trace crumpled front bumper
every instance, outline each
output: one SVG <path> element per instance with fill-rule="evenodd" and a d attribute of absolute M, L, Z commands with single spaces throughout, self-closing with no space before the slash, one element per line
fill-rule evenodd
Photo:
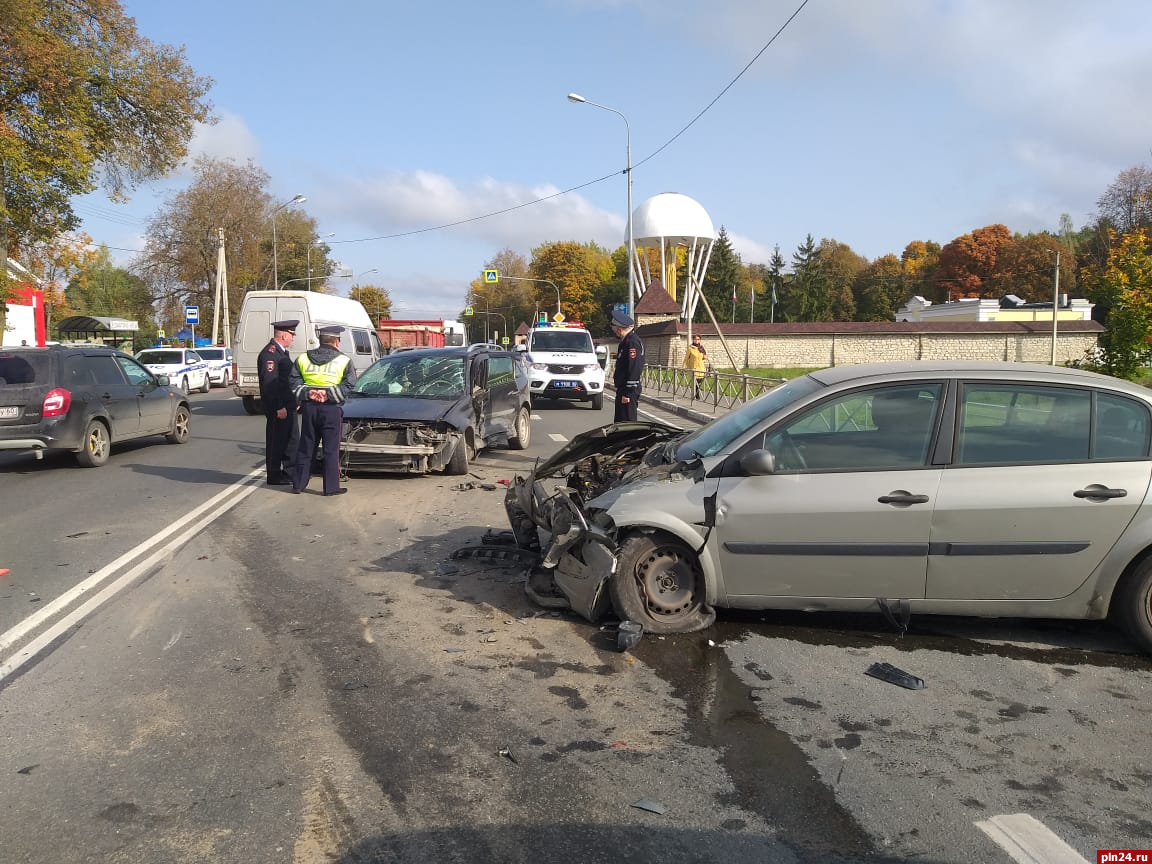
<path fill-rule="evenodd" d="M 533 476 L 526 478 L 517 475 L 512 481 L 505 499 L 505 507 L 518 547 L 541 552 L 541 560 L 528 579 L 527 588 L 529 596 L 541 605 L 557 606 L 556 598 L 563 597 L 568 608 L 592 622 L 598 621 L 610 608 L 606 587 L 616 570 L 616 543 L 611 530 L 594 524 L 563 487 L 549 494 Z M 542 532 L 546 539 L 541 543 Z"/>

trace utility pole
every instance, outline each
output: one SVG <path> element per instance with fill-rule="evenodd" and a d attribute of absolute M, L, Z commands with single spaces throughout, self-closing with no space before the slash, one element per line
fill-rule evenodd
<path fill-rule="evenodd" d="M 229 311 L 224 228 L 218 228 L 218 249 L 212 341 L 213 346 L 220 344 L 219 329 L 222 320 L 223 326 L 223 343 L 226 347 L 230 347 L 230 320 Z"/>
<path fill-rule="evenodd" d="M 1054 280 L 1053 322 L 1052 330 L 1051 359 L 1051 365 L 1056 366 L 1057 324 L 1057 320 L 1059 304 L 1059 274 L 1060 250 L 1055 251 L 1056 258 Z"/>

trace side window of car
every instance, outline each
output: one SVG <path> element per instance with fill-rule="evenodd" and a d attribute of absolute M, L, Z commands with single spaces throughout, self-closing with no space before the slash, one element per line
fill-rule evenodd
<path fill-rule="evenodd" d="M 1093 457 L 1099 459 L 1118 459 L 1147 458 L 1149 450 L 1149 433 L 1150 427 L 1148 409 L 1134 400 L 1109 394 L 1100 393 L 1097 398 L 1097 409 L 1095 425 L 1095 446 Z"/>
<path fill-rule="evenodd" d="M 94 385 L 96 381 L 93 369 L 85 356 L 77 354 L 63 358 L 61 366 L 61 386 L 70 389 L 74 389 Z"/>
<path fill-rule="evenodd" d="M 926 465 L 941 400 L 942 383 L 926 382 L 854 391 L 828 400 L 773 430 L 763 438 L 763 447 L 774 454 L 778 470 L 847 471 L 922 467 Z"/>
<path fill-rule="evenodd" d="M 1091 429 L 1091 392 L 1085 389 L 1014 384 L 981 384 L 964 384 L 961 389 L 960 416 L 957 443 L 957 464 L 968 465 L 1017 464 L 1080 461 L 1088 460 Z"/>
<path fill-rule="evenodd" d="M 90 369 L 96 383 L 101 386 L 121 386 L 125 384 L 125 379 L 114 357 L 107 355 L 95 355 L 83 357 L 84 363 Z"/>
<path fill-rule="evenodd" d="M 359 355 L 372 355 L 372 347 L 368 331 L 360 329 L 352 329 L 351 332 L 353 338 L 355 349 L 355 353 Z"/>
<path fill-rule="evenodd" d="M 125 376 L 131 384 L 136 385 L 155 383 L 155 379 L 150 372 L 133 359 L 125 357 L 114 358 L 119 365 Z"/>
<path fill-rule="evenodd" d="M 512 358 L 509 356 L 493 356 L 489 358 L 489 374 L 488 381 L 490 387 L 495 387 L 512 383 L 514 379 Z"/>
<path fill-rule="evenodd" d="M 193 351 L 186 352 L 185 361 L 186 363 L 191 364 L 203 362 L 201 357 L 197 353 Z"/>

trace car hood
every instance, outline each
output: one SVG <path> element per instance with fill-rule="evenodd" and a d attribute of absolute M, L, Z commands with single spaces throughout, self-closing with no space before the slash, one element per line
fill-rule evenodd
<path fill-rule="evenodd" d="M 351 396 L 343 406 L 344 419 L 369 419 L 422 422 L 438 422 L 444 420 L 446 416 L 462 399 L 444 399 L 418 398 L 399 396 Z"/>
<path fill-rule="evenodd" d="M 536 479 L 566 475 L 576 463 L 590 456 L 616 457 L 630 450 L 638 453 L 637 458 L 654 445 L 666 442 L 683 434 L 685 430 L 666 424 L 643 421 L 628 421 L 612 424 L 579 434 L 547 460 L 538 464 L 532 473 Z"/>

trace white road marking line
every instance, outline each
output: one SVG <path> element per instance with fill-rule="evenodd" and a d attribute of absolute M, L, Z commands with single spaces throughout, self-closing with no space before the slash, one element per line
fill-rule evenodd
<path fill-rule="evenodd" d="M 0 681 L 9 676 L 70 627 L 117 593 L 164 556 L 173 551 L 257 488 L 253 481 L 265 472 L 261 466 L 134 548 L 125 553 L 0 636 L 0 651 L 12 645 L 113 576 L 134 559 L 154 548 L 186 526 L 191 526 L 151 555 L 102 592 L 33 641 L 20 652 L 21 660 L 0 664 Z"/>
<path fill-rule="evenodd" d="M 973 823 L 995 842 L 1019 864 L 1089 864 L 1086 860 L 1062 839 L 1046 827 L 1043 823 L 1026 813 L 1007 815 L 1000 815 Z"/>
<path fill-rule="evenodd" d="M 535 421 L 539 421 L 543 419 L 541 415 L 537 414 L 531 414 L 530 419 Z"/>
<path fill-rule="evenodd" d="M 561 434 L 557 433 L 549 433 L 548 436 L 552 441 L 559 442 L 563 443 L 568 441 L 567 437 Z"/>

